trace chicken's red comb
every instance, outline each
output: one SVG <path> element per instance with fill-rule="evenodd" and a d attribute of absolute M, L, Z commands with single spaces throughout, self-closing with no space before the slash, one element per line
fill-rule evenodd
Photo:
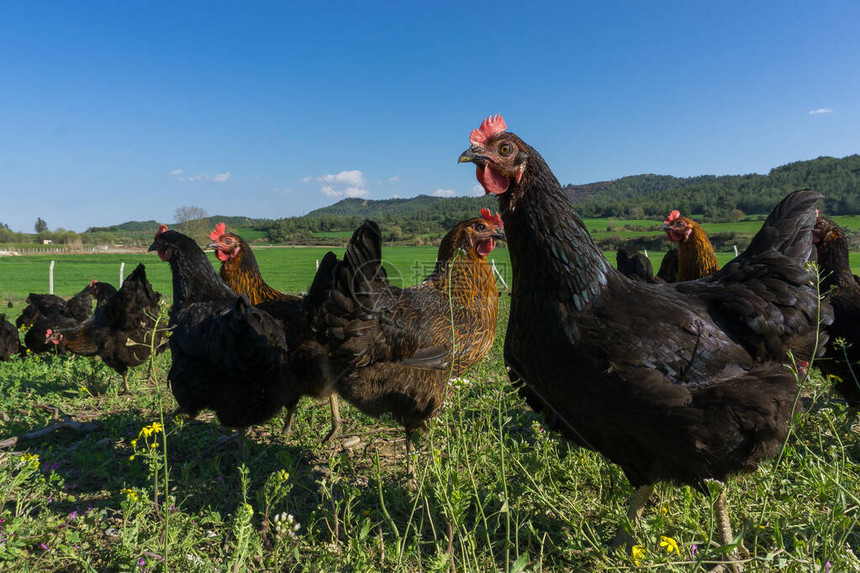
<path fill-rule="evenodd" d="M 470 135 L 470 142 L 474 145 L 482 145 L 486 143 L 490 137 L 498 133 L 505 131 L 507 127 L 505 121 L 501 115 L 497 114 L 495 117 L 491 116 L 484 120 L 479 128 L 472 131 Z"/>
<path fill-rule="evenodd" d="M 168 230 L 168 226 L 164 224 L 160 224 L 158 229 L 155 235 L 155 237 L 157 237 Z"/>
<path fill-rule="evenodd" d="M 213 232 L 212 230 L 209 235 L 210 240 L 214 241 L 218 241 L 222 235 L 226 232 L 226 226 L 224 222 L 220 222 L 215 225 Z"/>
<path fill-rule="evenodd" d="M 493 216 L 488 208 L 482 208 L 480 211 L 481 217 L 490 223 L 494 225 L 502 228 L 504 227 L 503 222 L 498 212 Z"/>
<path fill-rule="evenodd" d="M 669 223 L 674 220 L 681 216 L 680 212 L 678 210 L 674 210 L 669 213 L 669 214 L 664 221 L 664 223 Z"/>
<path fill-rule="evenodd" d="M 93 279 L 90 284 L 89 286 L 92 287 L 98 282 L 97 279 Z"/>
<path fill-rule="evenodd" d="M 819 209 L 816 209 L 815 211 L 816 217 L 819 217 L 820 216 L 819 211 Z"/>

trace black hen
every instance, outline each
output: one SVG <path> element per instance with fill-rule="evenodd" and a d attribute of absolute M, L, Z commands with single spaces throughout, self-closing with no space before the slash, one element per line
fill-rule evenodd
<path fill-rule="evenodd" d="M 631 279 L 649 283 L 653 283 L 657 282 L 654 276 L 653 266 L 649 258 L 645 255 L 631 248 L 622 246 L 617 249 L 616 256 L 616 267 L 619 272 Z"/>
<path fill-rule="evenodd" d="M 678 248 L 668 250 L 663 258 L 659 269 L 656 275 L 658 282 L 662 281 L 668 283 L 676 282 L 678 270 Z"/>
<path fill-rule="evenodd" d="M 797 390 L 794 373 L 774 362 L 786 362 L 789 349 L 798 360 L 808 360 L 824 346 L 823 332 L 816 350 L 819 300 L 804 265 L 812 250 L 810 231 L 815 220 L 814 205 L 821 195 L 809 190 L 792 193 L 775 208 L 747 250 L 717 273 L 705 279 L 683 283 L 651 285 L 627 279 L 611 267 L 568 202 L 557 179 L 538 152 L 508 131 L 499 115 L 471 133 L 471 147 L 459 159 L 477 164 L 477 178 L 487 192 L 498 196 L 509 245 L 513 274 L 511 310 L 504 355 L 513 381 L 524 383 L 523 392 L 530 406 L 545 413 L 550 425 L 578 444 L 600 452 L 621 466 L 636 491 L 630 513 L 637 517 L 655 481 L 668 480 L 703 489 L 705 479 L 724 480 L 728 475 L 751 470 L 778 450 L 784 441 Z M 724 543 L 732 541 L 723 491 L 716 510 Z M 832 317 L 826 304 L 820 310 L 825 323 Z"/>
<path fill-rule="evenodd" d="M 92 297 L 95 292 L 93 287 L 96 281 L 93 281 L 81 291 L 68 300 L 63 299 L 55 295 L 31 293 L 27 299 L 28 305 L 16 320 L 16 326 L 20 328 L 24 326 L 28 328 L 24 339 L 26 347 L 32 352 L 37 353 L 45 352 L 55 348 L 48 338 L 49 331 L 61 328 L 72 328 L 89 317 L 92 311 Z M 57 349 L 60 353 L 63 349 Z"/>
<path fill-rule="evenodd" d="M 86 356 L 99 355 L 106 364 L 122 375 L 125 393 L 130 393 L 127 378 L 128 368 L 142 364 L 149 359 L 152 347 L 157 349 L 161 346 L 166 328 L 155 329 L 157 319 L 160 313 L 159 302 L 162 296 L 153 290 L 146 277 L 144 264 L 139 264 L 135 270 L 127 277 L 118 292 L 110 283 L 94 282 L 92 286 L 96 292 L 97 306 L 92 316 L 75 327 L 55 330 L 49 336 L 62 350 Z"/>
<path fill-rule="evenodd" d="M 11 356 L 19 352 L 20 342 L 17 328 L 12 324 L 7 321 L 5 315 L 0 314 L 0 361 L 5 361 L 9 360 Z"/>
<path fill-rule="evenodd" d="M 193 417 L 204 408 L 213 409 L 222 425 L 241 428 L 265 422 L 285 406 L 292 406 L 298 398 L 294 388 L 295 380 L 287 364 L 287 345 L 282 324 L 268 314 L 252 306 L 244 296 L 237 296 L 220 278 L 202 250 L 192 239 L 162 225 L 149 249 L 157 251 L 162 260 L 169 262 L 173 276 L 173 305 L 170 312 L 171 334 L 169 340 L 173 360 L 169 376 L 172 391 L 182 411 Z"/>
<path fill-rule="evenodd" d="M 818 217 L 812 233 L 822 277 L 821 290 L 834 310 L 834 322 L 828 329 L 831 339 L 825 355 L 825 359 L 817 363 L 823 373 L 835 378 L 835 388 L 848 402 L 851 412 L 855 413 L 860 407 L 860 282 L 852 272 L 849 261 L 849 247 L 847 238 L 843 230 L 833 222 L 823 217 Z"/>

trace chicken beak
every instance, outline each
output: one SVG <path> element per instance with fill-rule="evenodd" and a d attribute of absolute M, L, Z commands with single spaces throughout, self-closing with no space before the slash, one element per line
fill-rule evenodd
<path fill-rule="evenodd" d="M 217 250 L 219 246 L 219 244 L 217 241 L 213 241 L 211 242 L 205 246 L 204 250 L 209 249 Z"/>
<path fill-rule="evenodd" d="M 469 148 L 461 154 L 458 160 L 458 163 L 474 162 L 479 156 L 473 152 L 472 148 Z"/>
<path fill-rule="evenodd" d="M 150 252 L 158 249 L 156 242 L 153 242 L 149 247 L 147 252 Z"/>
<path fill-rule="evenodd" d="M 670 228 L 667 224 L 663 224 L 659 229 L 660 231 L 664 231 L 668 232 L 670 229 Z"/>
<path fill-rule="evenodd" d="M 506 236 L 504 231 L 501 229 L 496 229 L 491 235 L 492 238 L 496 240 L 506 240 Z"/>

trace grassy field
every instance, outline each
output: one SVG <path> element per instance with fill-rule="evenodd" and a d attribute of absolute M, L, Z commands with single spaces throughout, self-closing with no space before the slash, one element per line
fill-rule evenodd
<path fill-rule="evenodd" d="M 33 357 L 0 363 L 0 440 L 38 431 L 63 416 L 87 425 L 82 432 L 63 429 L 0 447 L 0 569 L 15 571 L 463 571 L 706 571 L 724 550 L 716 542 L 711 497 L 669 483 L 658 486 L 635 533 L 642 550 L 634 555 L 609 549 L 608 542 L 624 519 L 630 486 L 618 468 L 597 454 L 571 445 L 545 429 L 509 384 L 501 355 L 510 297 L 502 295 L 497 339 L 490 356 L 453 383 L 445 410 L 420 439 L 416 456 L 417 486 L 406 483 L 403 434 L 391 421 L 370 419 L 343 403 L 344 433 L 332 446 L 319 443 L 330 423 L 327 405 L 303 401 L 291 436 L 284 436 L 279 417 L 250 431 L 245 455 L 215 441 L 228 433 L 207 413 L 194 422 L 169 416 L 176 405 L 166 386 L 169 355 L 155 358 L 157 382 L 149 383 L 145 367 L 129 373 L 134 396 L 119 395 L 120 377 L 99 361 L 81 357 Z M 802 400 L 809 413 L 797 416 L 782 454 L 753 473 L 730 481 L 727 487 L 733 524 L 751 555 L 745 562 L 748 571 L 860 571 L 860 493 L 860 427 L 817 375 L 803 385 Z M 121 261 L 129 272 L 142 261 L 157 291 L 171 295 L 169 267 L 153 254 L 134 255 L 55 255 L 56 292 L 70 296 L 93 278 L 116 283 Z M 297 293 L 308 285 L 323 248 L 256 248 L 264 276 L 277 288 Z M 17 302 L 7 313 L 14 319 L 27 291 L 46 291 L 49 257 L 0 257 L 0 296 Z M 436 248 L 402 247 L 384 249 L 390 276 L 412 285 L 430 271 Z M 498 267 L 510 282 L 508 252 L 503 248 L 492 253 Z M 651 252 L 655 268 L 664 254 Z M 734 255 L 720 253 L 722 265 Z"/>
<path fill-rule="evenodd" d="M 444 413 L 420 439 L 416 456 L 417 486 L 406 484 L 402 431 L 389 422 L 370 419 L 343 403 L 344 433 L 332 446 L 319 443 L 330 422 L 326 405 L 303 402 L 292 436 L 282 435 L 280 418 L 251 430 L 244 456 L 216 439 L 227 434 L 207 413 L 193 422 L 169 416 L 175 404 L 164 382 L 170 359 L 164 354 L 156 359 L 158 382 L 147 384 L 145 367 L 133 370 L 130 379 L 134 396 L 118 395 L 119 377 L 99 361 L 78 357 L 39 357 L 0 363 L 0 439 L 22 435 L 52 424 L 55 407 L 72 421 L 90 424 L 85 432 L 62 430 L 24 440 L 0 450 L 0 489 L 5 499 L 0 514 L 0 568 L 11 571 L 475 571 L 706 571 L 723 550 L 715 542 L 712 499 L 683 487 L 660 484 L 635 532 L 641 553 L 611 551 L 607 544 L 623 519 L 630 486 L 617 467 L 595 453 L 571 445 L 547 430 L 509 385 L 501 357 L 509 297 L 502 296 L 497 340 L 489 357 L 452 384 Z M 730 481 L 727 488 L 733 523 L 750 554 L 747 571 L 860 571 L 858 514 L 860 427 L 847 418 L 845 406 L 827 395 L 826 384 L 817 377 L 803 386 L 803 400 L 810 412 L 796 417 L 782 455 L 752 474 Z"/>
<path fill-rule="evenodd" d="M 54 261 L 54 293 L 69 298 L 95 279 L 117 285 L 121 263 L 125 263 L 126 277 L 139 262 L 146 266 L 147 277 L 155 289 L 168 297 L 172 296 L 171 276 L 169 265 L 159 260 L 155 253 L 133 254 L 59 255 L 0 257 L 0 302 L 12 302 L 12 308 L 0 309 L 11 318 L 18 315 L 25 305 L 25 300 L 30 292 L 48 293 L 50 261 Z M 322 247 L 253 247 L 262 273 L 269 285 L 286 292 L 299 293 L 306 290 L 313 278 L 317 263 L 330 249 Z M 385 266 L 393 285 L 408 286 L 420 282 L 433 268 L 438 247 L 394 247 L 384 247 Z M 509 258 L 507 249 L 497 249 L 490 256 L 507 282 L 510 282 Z M 209 258 L 217 268 L 220 264 L 210 252 Z M 344 249 L 335 249 L 337 255 L 342 255 Z"/>

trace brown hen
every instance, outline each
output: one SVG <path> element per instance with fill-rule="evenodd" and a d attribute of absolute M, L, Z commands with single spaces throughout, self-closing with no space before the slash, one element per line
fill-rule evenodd
<path fill-rule="evenodd" d="M 670 241 L 678 243 L 677 256 L 677 274 L 674 282 L 680 282 L 699 279 L 709 275 L 719 270 L 719 266 L 714 249 L 706 233 L 698 223 L 686 217 L 682 217 L 678 210 L 673 210 L 664 221 L 661 230 L 665 231 Z"/>
<path fill-rule="evenodd" d="M 449 378 L 457 376 L 487 355 L 494 341 L 498 304 L 498 292 L 493 271 L 485 259 L 495 246 L 495 239 L 504 238 L 501 219 L 484 209 L 481 217 L 467 220 L 456 225 L 442 240 L 433 272 L 420 284 L 403 290 L 391 285 L 381 264 L 381 233 L 375 222 L 367 221 L 354 233 L 342 262 L 336 272 L 334 289 L 323 307 L 324 321 L 328 328 L 323 331 L 331 349 L 331 357 L 345 368 L 334 384 L 339 394 L 366 414 L 376 417 L 388 412 L 406 429 L 408 475 L 412 474 L 410 436 L 440 412 L 446 397 Z"/>

